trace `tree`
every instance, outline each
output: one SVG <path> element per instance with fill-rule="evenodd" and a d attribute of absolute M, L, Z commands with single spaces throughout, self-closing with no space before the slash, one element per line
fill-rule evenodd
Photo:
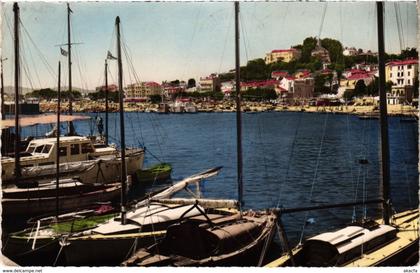
<path fill-rule="evenodd" d="M 361 96 L 365 95 L 366 93 L 366 85 L 364 81 L 365 80 L 360 80 L 356 83 L 354 91 L 354 95 L 358 97 Z"/>
<path fill-rule="evenodd" d="M 320 75 L 316 75 L 314 78 L 314 93 L 317 94 L 323 94 L 330 93 L 330 89 L 329 88 L 325 86 L 326 78 L 326 76 L 321 74 Z"/>
<path fill-rule="evenodd" d="M 159 95 L 151 95 L 149 96 L 151 103 L 160 103 L 162 100 L 161 96 Z"/>
<path fill-rule="evenodd" d="M 342 60 L 343 60 L 343 48 L 341 43 L 337 40 L 328 38 L 325 38 L 321 40 L 321 44 L 324 48 L 328 50 L 330 56 L 331 62 L 338 62 Z"/>
<path fill-rule="evenodd" d="M 416 48 L 406 48 L 406 49 L 401 51 L 401 59 L 414 58 L 418 58 L 418 53 Z"/>
<path fill-rule="evenodd" d="M 315 48 L 317 44 L 317 39 L 313 37 L 307 37 L 303 42 L 301 56 L 301 61 L 304 62 L 309 62 L 310 60 L 312 50 L 315 49 Z"/>
<path fill-rule="evenodd" d="M 343 98 L 348 101 L 352 100 L 354 96 L 354 91 L 352 90 L 346 90 L 343 95 Z"/>
<path fill-rule="evenodd" d="M 196 86 L 196 82 L 194 78 L 192 78 L 188 80 L 187 84 L 187 88 L 197 87 Z"/>
<path fill-rule="evenodd" d="M 264 60 L 260 58 L 261 59 L 258 59 L 252 60 L 247 63 L 246 67 L 241 67 L 241 78 L 247 81 L 250 80 L 264 80 L 270 77 L 270 72 Z"/>
<path fill-rule="evenodd" d="M 174 86 L 178 86 L 180 83 L 180 82 L 177 78 L 176 80 L 170 81 L 170 85 Z"/>

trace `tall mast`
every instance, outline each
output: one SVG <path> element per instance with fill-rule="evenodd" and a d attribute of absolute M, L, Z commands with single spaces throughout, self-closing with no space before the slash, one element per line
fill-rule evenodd
<path fill-rule="evenodd" d="M 383 2 L 377 2 L 377 20 L 378 40 L 379 74 L 379 86 L 380 106 L 381 152 L 381 178 L 383 201 L 383 218 L 385 224 L 389 224 L 390 212 L 390 201 L 389 187 L 390 173 L 389 150 L 388 124 L 387 117 L 387 108 L 385 84 L 385 63 L 384 40 L 383 17 Z"/>
<path fill-rule="evenodd" d="M 120 124 L 121 146 L 121 187 L 122 185 L 121 194 L 121 224 L 125 225 L 126 221 L 126 197 L 125 193 L 126 185 L 126 175 L 125 152 L 125 139 L 124 116 L 124 109 L 123 100 L 124 96 L 123 89 L 123 78 L 121 51 L 121 45 L 120 24 L 120 20 L 119 16 L 116 17 L 117 39 L 118 63 L 118 76 L 119 92 Z"/>
<path fill-rule="evenodd" d="M 19 147 L 20 143 L 19 112 L 19 93 L 20 71 L 20 67 L 19 44 L 19 12 L 20 14 L 18 3 L 14 3 L 13 7 L 14 15 L 14 36 L 15 70 L 14 80 L 15 90 L 15 141 L 14 146 L 15 164 L 15 175 L 16 183 L 21 175 Z"/>
<path fill-rule="evenodd" d="M 68 48 L 68 80 L 69 84 L 68 88 L 69 94 L 69 113 L 71 116 L 73 111 L 72 106 L 73 99 L 72 94 L 72 73 L 71 64 L 72 66 L 71 57 L 71 25 L 70 16 L 71 12 L 72 12 L 70 8 L 69 3 L 67 3 L 67 22 L 68 40 L 67 44 Z"/>
<path fill-rule="evenodd" d="M 71 65 L 72 67 L 71 52 L 71 28 L 70 13 L 71 15 L 72 11 L 70 8 L 69 3 L 67 3 L 67 29 L 68 39 L 67 43 L 68 49 L 68 80 L 69 84 L 68 88 L 69 94 L 69 115 L 72 115 L 73 111 L 73 103 L 72 82 L 72 72 Z M 75 132 L 74 127 L 72 122 L 70 121 L 68 124 L 68 135 L 75 135 Z"/>
<path fill-rule="evenodd" d="M 58 65 L 58 78 L 57 99 L 57 123 L 56 127 L 57 127 L 56 148 L 56 215 L 58 221 L 59 209 L 59 179 L 60 149 L 60 125 L 61 97 L 61 64 L 59 60 Z"/>
<path fill-rule="evenodd" d="M 108 63 L 106 58 L 105 61 L 105 127 L 105 145 L 108 145 L 108 72 L 107 74 L 108 68 Z"/>
<path fill-rule="evenodd" d="M 239 45 L 240 41 L 239 34 L 239 2 L 235 2 L 235 65 L 236 97 L 236 117 L 237 139 L 237 172 L 238 194 L 239 209 L 242 210 L 243 196 L 243 177 L 242 154 L 242 133 L 241 110 L 241 106 L 240 83 L 240 50 Z"/>
<path fill-rule="evenodd" d="M 7 58 L 1 58 L 0 61 L 1 69 L 0 73 L 1 87 L 1 106 L 0 105 L 1 109 L 2 120 L 5 120 L 4 96 L 4 86 L 3 69 L 3 61 L 7 60 Z"/>

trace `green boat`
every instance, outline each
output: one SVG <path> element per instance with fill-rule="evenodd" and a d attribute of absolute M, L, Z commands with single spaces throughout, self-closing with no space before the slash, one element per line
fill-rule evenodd
<path fill-rule="evenodd" d="M 141 170 L 136 171 L 136 178 L 139 183 L 150 183 L 169 180 L 171 176 L 172 167 L 170 164 L 166 163 L 159 163 L 149 168 Z"/>

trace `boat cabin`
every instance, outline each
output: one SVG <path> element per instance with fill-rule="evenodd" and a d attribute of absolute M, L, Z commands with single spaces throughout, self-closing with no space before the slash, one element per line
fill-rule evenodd
<path fill-rule="evenodd" d="M 397 229 L 391 226 L 376 223 L 368 226 L 364 225 L 354 225 L 343 228 L 334 232 L 326 232 L 310 238 L 305 241 L 302 248 L 294 257 L 296 265 L 301 266 L 313 267 L 336 266 L 342 266 L 362 256 L 395 239 Z"/>
<path fill-rule="evenodd" d="M 115 155 L 117 152 L 116 148 L 99 144 L 95 144 L 88 137 L 78 136 L 65 136 L 60 138 L 59 152 L 60 154 L 60 162 L 65 163 L 90 160 L 102 156 Z M 21 152 L 20 165 L 23 167 L 28 167 L 48 165 L 56 163 L 56 156 L 57 142 L 55 137 L 51 138 L 37 139 L 30 141 L 25 152 Z M 14 157 L 3 157 L 1 161 L 2 167 L 2 179 L 5 180 L 12 179 L 14 175 Z"/>

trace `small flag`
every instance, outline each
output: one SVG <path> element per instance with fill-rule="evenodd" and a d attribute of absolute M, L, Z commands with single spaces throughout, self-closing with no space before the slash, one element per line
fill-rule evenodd
<path fill-rule="evenodd" d="M 68 52 L 63 49 L 60 47 L 60 50 L 62 55 L 67 57 L 68 56 Z"/>
<path fill-rule="evenodd" d="M 117 60 L 117 58 L 113 56 L 111 52 L 109 50 L 107 53 L 107 59 L 116 60 Z"/>

